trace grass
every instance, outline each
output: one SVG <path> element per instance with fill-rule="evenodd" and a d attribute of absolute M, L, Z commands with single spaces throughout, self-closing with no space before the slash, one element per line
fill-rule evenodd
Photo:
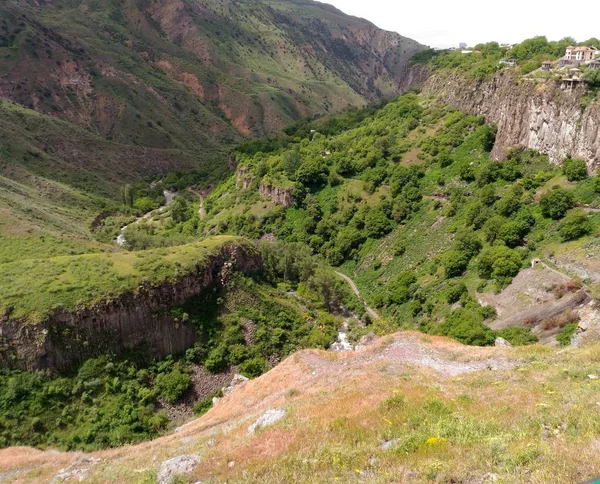
<path fill-rule="evenodd" d="M 517 368 L 499 371 L 485 370 L 446 378 L 425 369 L 377 359 L 357 364 L 358 357 L 331 359 L 312 354 L 294 355 L 274 371 L 238 390 L 222 405 L 215 408 L 180 433 L 148 445 L 105 452 L 101 463 L 93 466 L 89 476 L 91 482 L 109 481 L 142 482 L 145 476 L 149 481 L 161 462 L 177 455 L 198 453 L 204 463 L 196 468 L 189 480 L 241 483 L 318 482 L 464 482 L 489 479 L 514 483 L 580 482 L 600 474 L 597 436 L 600 431 L 597 402 L 600 383 L 586 376 L 596 372 L 600 363 L 598 346 L 562 351 L 539 346 L 501 350 L 490 349 L 486 354 L 503 355 L 520 363 Z M 285 408 L 287 413 L 284 419 L 252 436 L 247 435 L 249 403 L 258 415 L 267 408 Z M 477 359 L 472 349 L 453 345 L 439 338 L 425 344 L 428 351 L 447 351 L 448 359 Z M 23 477 L 50 476 L 65 464 L 57 454 L 44 454 L 35 472 Z M 225 423 L 227 431 L 215 436 L 214 427 Z M 326 369 L 337 365 L 345 371 L 329 373 Z M 380 448 L 387 441 L 394 441 L 389 449 Z M 319 365 L 314 374 L 313 365 Z"/>
<path fill-rule="evenodd" d="M 369 384 L 358 378 L 353 380 L 353 385 L 331 387 L 332 394 L 296 399 L 292 414 L 284 426 L 269 431 L 260 442 L 252 442 L 257 455 L 244 462 L 243 469 L 233 471 L 219 470 L 210 476 L 225 478 L 230 482 L 347 482 L 356 479 L 366 482 L 388 482 L 392 479 L 415 482 L 459 482 L 493 473 L 502 482 L 577 482 L 600 473 L 600 463 L 593 456 L 595 437 L 600 429 L 595 413 L 598 384 L 585 378 L 586 372 L 595 372 L 594 360 L 577 353 L 560 356 L 535 348 L 519 354 L 529 360 L 519 371 L 485 372 L 454 378 L 445 382 L 441 391 L 438 378 L 414 370 L 400 379 L 397 373 L 372 372 L 370 377 L 377 381 Z M 266 441 L 273 438 L 275 443 L 282 432 L 287 435 L 287 448 L 267 449 Z M 381 450 L 380 443 L 392 440 L 397 442 L 390 450 Z M 560 463 L 555 459 L 557 451 L 561 453 Z"/>
<path fill-rule="evenodd" d="M 0 264 L 0 310 L 5 311 L 12 307 L 11 316 L 15 318 L 24 318 L 29 321 L 40 321 L 54 309 L 60 308 L 68 310 L 80 305 L 90 305 L 104 299 L 134 290 L 142 283 L 156 284 L 175 280 L 203 263 L 225 243 L 236 241 L 233 237 L 219 236 L 190 244 L 171 248 L 134 252 L 117 252 L 51 257 L 43 259 L 26 259 Z"/>

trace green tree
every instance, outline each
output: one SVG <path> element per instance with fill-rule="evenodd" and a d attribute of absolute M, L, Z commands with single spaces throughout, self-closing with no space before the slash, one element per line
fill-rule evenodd
<path fill-rule="evenodd" d="M 582 210 L 575 210 L 567 214 L 567 215 L 561 222 L 559 226 L 559 233 L 563 241 L 568 241 L 577 239 L 592 232 L 593 228 L 592 223 L 585 212 Z"/>
<path fill-rule="evenodd" d="M 171 206 L 171 217 L 174 223 L 178 223 L 187 221 L 191 216 L 188 203 L 183 196 L 177 196 L 173 202 Z"/>
<path fill-rule="evenodd" d="M 291 150 L 285 151 L 282 155 L 282 165 L 283 169 L 289 176 L 293 176 L 296 172 L 302 163 L 302 160 L 300 154 L 299 146 L 295 145 Z"/>
<path fill-rule="evenodd" d="M 582 180 L 588 177 L 587 165 L 585 160 L 579 159 L 564 159 L 562 168 L 563 173 L 569 181 L 577 181 Z"/>
<path fill-rule="evenodd" d="M 491 278 L 496 280 L 501 285 L 507 285 L 511 282 L 512 278 L 518 274 L 521 268 L 522 260 L 518 252 L 505 246 L 500 245 L 487 248 L 482 251 L 477 261 L 477 269 L 480 276 L 487 279 Z"/>
<path fill-rule="evenodd" d="M 329 173 L 329 169 L 323 160 L 319 158 L 313 158 L 315 159 L 306 160 L 301 164 L 296 172 L 296 177 L 297 181 L 306 186 L 315 185 L 321 185 L 326 183 Z"/>
<path fill-rule="evenodd" d="M 339 309 L 345 295 L 345 287 L 342 282 L 334 275 L 332 271 L 324 267 L 320 267 L 315 272 L 313 276 L 309 279 L 308 284 L 312 291 L 319 296 L 328 312 Z"/>
<path fill-rule="evenodd" d="M 597 69 L 593 70 L 588 70 L 584 75 L 584 79 L 590 84 L 595 87 L 600 86 L 600 69 Z"/>
<path fill-rule="evenodd" d="M 374 238 L 379 238 L 388 233 L 392 230 L 393 226 L 392 222 L 385 213 L 384 208 L 380 205 L 370 208 L 367 212 L 365 218 L 365 229 L 367 233 L 367 237 Z"/>
<path fill-rule="evenodd" d="M 562 218 L 575 204 L 574 198 L 572 193 L 562 188 L 556 188 L 546 193 L 540 198 L 540 206 L 543 217 L 551 218 L 556 220 Z"/>
<path fill-rule="evenodd" d="M 121 193 L 121 197 L 123 205 L 131 207 L 133 207 L 134 201 L 134 192 L 133 187 L 129 184 L 127 184 L 122 188 Z"/>
<path fill-rule="evenodd" d="M 160 373 L 155 380 L 155 388 L 160 396 L 166 401 L 170 403 L 175 403 L 188 389 L 191 385 L 191 380 L 190 376 L 179 369 L 174 369 L 167 373 Z"/>

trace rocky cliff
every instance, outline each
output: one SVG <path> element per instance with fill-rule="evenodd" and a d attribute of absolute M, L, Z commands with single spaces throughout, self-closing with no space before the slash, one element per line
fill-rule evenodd
<path fill-rule="evenodd" d="M 434 74 L 424 83 L 423 93 L 437 96 L 442 101 L 459 109 L 478 115 L 484 115 L 487 121 L 498 126 L 496 143 L 492 153 L 493 159 L 503 159 L 511 148 L 518 147 L 530 148 L 548 155 L 552 162 L 559 163 L 568 157 L 585 159 L 591 171 L 596 171 L 600 163 L 600 100 L 591 101 L 591 96 L 583 85 L 575 89 L 564 89 L 556 82 L 540 82 L 521 79 L 510 73 L 501 72 L 489 80 L 469 82 L 459 75 Z"/>
<path fill-rule="evenodd" d="M 287 208 L 291 207 L 293 204 L 293 193 L 292 188 L 287 188 L 274 186 L 269 182 L 262 180 L 259 189 L 259 194 L 264 197 L 272 200 L 275 204 L 283 206 Z"/>
<path fill-rule="evenodd" d="M 113 300 L 106 301 L 91 307 L 86 307 L 71 311 L 58 310 L 40 324 L 31 324 L 8 317 L 0 318 L 0 367 L 32 370 L 47 369 L 54 371 L 68 370 L 85 359 L 104 354 L 121 355 L 126 349 L 143 348 L 150 357 L 160 358 L 185 351 L 203 336 L 176 319 L 167 309 L 183 304 L 210 286 L 224 284 L 236 270 L 246 274 L 262 270 L 262 260 L 253 246 L 230 243 L 225 245 L 203 265 L 199 266 L 176 282 L 149 287 L 141 286 L 137 291 L 123 294 Z"/>

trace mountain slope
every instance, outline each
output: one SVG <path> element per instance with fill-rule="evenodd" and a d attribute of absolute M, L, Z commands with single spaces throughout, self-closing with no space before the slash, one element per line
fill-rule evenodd
<path fill-rule="evenodd" d="M 57 234 L 89 238 L 89 226 L 99 212 L 113 209 L 121 187 L 147 175 L 194 169 L 198 179 L 213 179 L 227 170 L 227 153 L 233 144 L 245 138 L 270 135 L 302 117 L 325 114 L 402 92 L 409 57 L 423 47 L 411 40 L 379 29 L 363 20 L 350 17 L 331 7 L 313 2 L 278 2 L 247 0 L 227 2 L 180 0 L 11 0 L 0 4 L 0 97 L 15 103 L 3 102 L 0 126 L 0 173 L 7 189 L 0 202 L 0 235 L 10 226 L 13 232 Z M 56 220 L 69 211 L 74 220 Z"/>
<path fill-rule="evenodd" d="M 38 3 L 13 1 L 2 6 L 2 50 L 5 55 L 0 65 L 0 93 L 26 106 L 76 122 L 114 140 L 124 140 L 147 146 L 209 149 L 215 144 L 230 142 L 240 135 L 254 136 L 274 133 L 299 117 L 333 111 L 395 94 L 401 91 L 408 60 L 423 47 L 417 43 L 393 33 L 383 31 L 366 21 L 350 17 L 331 7 L 313 2 L 247 0 L 232 2 L 177 0 L 115 0 L 100 2 L 84 0 L 63 0 Z"/>
<path fill-rule="evenodd" d="M 456 482 L 471 483 L 506 482 L 517 483 L 580 482 L 600 473 L 596 416 L 597 384 L 585 376 L 596 372 L 597 347 L 559 352 L 545 348 L 469 348 L 442 338 L 426 338 L 417 334 L 400 333 L 382 339 L 354 353 L 338 355 L 310 350 L 297 353 L 257 380 L 243 383 L 200 419 L 183 426 L 171 435 L 132 447 L 85 454 L 15 448 L 0 451 L 0 474 L 9 482 L 48 482 L 54 477 L 91 482 L 157 482 L 232 482 L 278 483 L 283 482 Z M 268 410 L 284 411 L 282 419 L 253 433 L 248 429 Z M 166 461 L 179 456 L 192 456 L 193 466 L 171 466 L 179 480 L 165 480 Z"/>

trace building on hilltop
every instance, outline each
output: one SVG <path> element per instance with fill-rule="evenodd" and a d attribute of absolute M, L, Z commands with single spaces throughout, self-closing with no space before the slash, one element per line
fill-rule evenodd
<path fill-rule="evenodd" d="M 459 43 L 459 49 L 465 49 L 467 48 L 467 44 L 465 43 Z"/>
<path fill-rule="evenodd" d="M 542 63 L 541 70 L 545 71 L 549 71 L 552 70 L 553 64 L 553 62 L 551 61 L 545 61 Z"/>
<path fill-rule="evenodd" d="M 584 63 L 589 62 L 595 59 L 599 52 L 596 47 L 581 46 L 577 47 L 569 46 L 566 50 L 565 56 L 560 60 L 561 65 L 574 65 L 578 66 Z"/>

